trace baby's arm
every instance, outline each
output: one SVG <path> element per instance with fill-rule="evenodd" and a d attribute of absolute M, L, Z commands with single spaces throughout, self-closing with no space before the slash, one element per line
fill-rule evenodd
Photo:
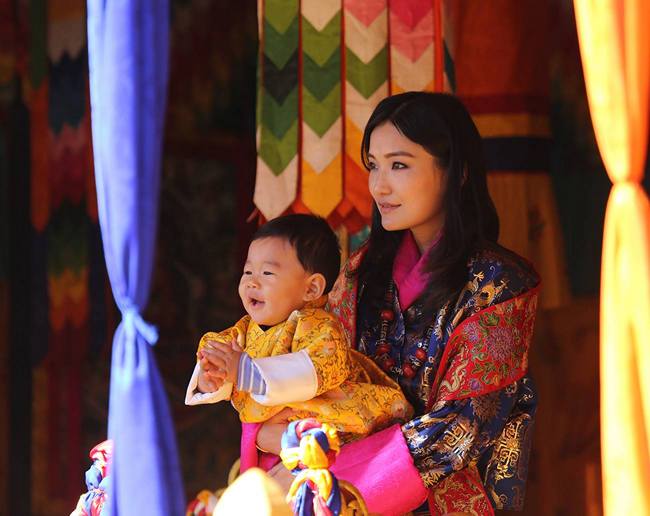
<path fill-rule="evenodd" d="M 288 403 L 306 401 L 340 385 L 350 375 L 350 367 L 347 343 L 340 325 L 334 317 L 321 310 L 316 310 L 313 316 L 299 318 L 291 347 L 292 352 L 268 357 L 242 360 L 239 374 L 238 389 L 247 391 L 257 403 L 267 406 L 284 405 Z M 242 382 L 242 378 L 250 380 Z"/>
<path fill-rule="evenodd" d="M 313 365 L 317 381 L 316 391 L 314 396 L 318 396 L 341 385 L 350 376 L 351 368 L 348 344 L 341 324 L 333 315 L 323 310 L 314 310 L 314 312 L 298 322 L 292 351 L 301 351 L 306 353 Z"/>

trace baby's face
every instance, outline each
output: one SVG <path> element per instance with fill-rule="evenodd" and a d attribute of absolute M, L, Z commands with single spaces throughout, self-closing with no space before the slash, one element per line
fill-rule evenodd
<path fill-rule="evenodd" d="M 308 279 L 311 275 L 305 270 L 299 261 L 295 250 L 289 242 L 279 237 L 268 237 L 253 241 L 249 247 L 247 259 L 240 282 L 238 291 L 246 311 L 257 324 L 273 326 L 287 319 L 291 312 L 304 306 L 308 287 Z"/>

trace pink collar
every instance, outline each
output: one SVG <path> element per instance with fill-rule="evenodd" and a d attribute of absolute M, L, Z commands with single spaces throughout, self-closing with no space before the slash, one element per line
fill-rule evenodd
<path fill-rule="evenodd" d="M 423 291 L 428 282 L 428 274 L 424 271 L 426 264 L 426 258 L 431 249 L 440 241 L 440 235 L 437 236 L 425 253 L 421 254 L 411 231 L 407 231 L 404 237 L 396 255 L 393 267 L 393 279 L 396 283 L 399 299 L 400 307 L 402 311 L 407 309 Z"/>

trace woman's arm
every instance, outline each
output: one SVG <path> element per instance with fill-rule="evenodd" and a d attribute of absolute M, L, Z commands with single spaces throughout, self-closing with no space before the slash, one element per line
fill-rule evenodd
<path fill-rule="evenodd" d="M 362 493 L 370 512 L 386 515 L 403 514 L 418 507 L 426 498 L 428 492 L 414 464 L 400 427 L 396 424 L 361 440 L 350 443 L 343 447 L 331 470 L 339 478 L 350 482 Z M 242 443 L 250 441 L 253 437 L 259 449 L 278 454 L 281 449 L 281 438 L 288 424 L 275 420 L 258 425 L 245 424 Z M 278 467 L 272 470 L 274 478 L 281 482 L 289 478 L 291 473 Z M 254 460 L 247 460 L 242 471 L 259 463 Z M 247 444 L 241 447 L 250 452 L 255 451 Z"/>
<path fill-rule="evenodd" d="M 337 477 L 350 482 L 360 490 L 371 512 L 378 512 L 382 514 L 402 514 L 418 507 L 427 498 L 428 490 L 454 471 L 461 469 L 487 451 L 501 434 L 509 416 L 517 404 L 524 400 L 524 406 L 534 411 L 533 392 L 525 378 L 498 391 L 481 396 L 442 403 L 430 412 L 414 419 L 401 427 L 394 425 L 361 440 L 350 443 L 343 447 L 332 469 Z M 276 420 L 260 425 L 256 444 L 262 449 L 277 454 L 281 448 L 280 441 L 287 424 Z M 524 409 L 520 411 L 524 422 L 530 420 Z M 489 466 L 486 471 L 490 474 Z"/>
<path fill-rule="evenodd" d="M 410 453 L 399 425 L 396 424 L 361 440 L 344 445 L 331 470 L 338 478 L 352 483 L 362 494 L 370 512 L 385 515 L 397 515 L 406 513 L 420 506 L 427 497 L 428 491 L 421 479 Z M 268 422 L 261 425 L 247 425 L 249 431 L 257 431 L 257 447 L 278 454 L 281 448 L 280 442 L 282 434 L 288 425 Z M 280 465 L 271 469 L 270 474 L 284 486 L 291 478 L 291 473 Z M 245 466 L 259 465 L 256 463 Z"/>
<path fill-rule="evenodd" d="M 288 426 L 288 423 L 273 423 L 269 421 L 262 424 L 257 434 L 256 444 L 259 449 L 265 452 L 272 453 L 276 455 L 280 455 L 281 447 L 281 439 Z"/>
<path fill-rule="evenodd" d="M 416 418 L 402 426 L 396 425 L 343 447 L 332 469 L 336 476 L 352 483 L 361 491 L 371 512 L 379 512 L 383 514 L 401 514 L 417 507 L 425 500 L 428 491 L 450 474 L 463 468 L 483 455 L 490 456 L 489 450 L 499 438 L 513 413 L 518 415 L 520 437 L 530 437 L 529 429 L 535 407 L 534 391 L 527 377 L 498 391 L 477 397 L 441 403 L 430 412 Z M 516 472 L 519 464 L 513 462 L 504 472 L 502 464 L 498 465 L 502 473 Z M 496 474 L 496 465 L 485 466 L 486 476 Z M 517 459 L 527 461 L 527 457 L 522 456 Z"/>
<path fill-rule="evenodd" d="M 372 435 L 344 446 L 331 469 L 337 478 L 350 482 L 361 492 L 370 513 L 378 513 L 384 515 L 400 515 L 413 510 L 421 505 L 427 498 L 428 490 L 422 481 L 406 443 L 400 427 L 396 424 Z"/>
<path fill-rule="evenodd" d="M 428 493 L 413 462 L 399 425 L 393 426 L 363 439 L 344 446 L 331 470 L 339 478 L 351 482 L 362 494 L 370 512 L 385 515 L 394 515 L 403 514 L 421 505 Z M 260 425 L 244 424 L 244 434 L 256 433 L 258 448 L 279 454 L 282 433 L 286 430 L 288 424 L 269 421 Z M 270 469 L 269 474 L 285 487 L 289 485 L 293 477 L 285 467 L 280 464 Z M 242 471 L 254 465 L 264 466 L 257 462 L 248 460 Z M 250 451 L 250 446 L 245 446 Z M 251 438 L 247 435 L 246 440 Z"/>
<path fill-rule="evenodd" d="M 529 431 L 536 407 L 536 395 L 529 377 L 524 378 L 497 391 L 474 397 L 441 402 L 430 412 L 414 419 L 403 426 L 402 431 L 407 445 L 424 484 L 428 487 L 433 487 L 450 474 L 480 459 L 482 466 L 491 453 L 487 453 L 500 437 L 509 421 L 516 419 L 519 423 L 517 435 L 511 436 L 513 441 L 521 441 L 530 436 Z M 527 457 L 518 456 L 518 461 L 527 461 Z M 509 466 L 516 470 L 517 464 Z"/>

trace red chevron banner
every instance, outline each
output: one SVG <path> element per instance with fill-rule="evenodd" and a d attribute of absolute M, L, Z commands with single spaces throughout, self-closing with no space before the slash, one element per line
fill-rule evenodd
<path fill-rule="evenodd" d="M 258 162 L 254 201 L 263 218 L 269 219 L 287 212 L 310 212 L 326 217 L 332 226 L 337 229 L 345 247 L 355 248 L 366 235 L 371 213 L 371 199 L 367 189 L 367 174 L 360 160 L 360 146 L 363 129 L 372 111 L 380 100 L 390 94 L 408 90 L 442 91 L 453 86 L 453 64 L 443 36 L 445 14 L 440 0 L 259 0 L 260 42 L 258 86 L 257 127 Z"/>

